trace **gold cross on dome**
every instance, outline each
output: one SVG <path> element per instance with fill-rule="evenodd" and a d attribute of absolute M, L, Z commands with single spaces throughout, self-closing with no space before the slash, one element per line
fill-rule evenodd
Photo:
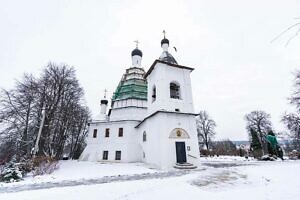
<path fill-rule="evenodd" d="M 137 40 L 133 41 L 136 43 L 136 48 L 138 48 L 138 44 L 141 43 Z"/>
<path fill-rule="evenodd" d="M 166 31 L 164 29 L 163 31 L 164 39 L 166 35 Z"/>

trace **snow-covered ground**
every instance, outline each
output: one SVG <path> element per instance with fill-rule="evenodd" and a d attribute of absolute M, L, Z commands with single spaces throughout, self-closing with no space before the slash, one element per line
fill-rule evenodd
<path fill-rule="evenodd" d="M 133 177 L 137 179 L 125 179 L 112 181 L 99 184 L 86 184 L 69 187 L 60 187 L 59 184 L 55 187 L 48 189 L 31 190 L 18 192 L 1 193 L 1 187 L 14 187 L 14 184 L 5 184 L 0 187 L 0 200 L 33 200 L 38 199 L 49 200 L 47 199 L 66 200 L 70 199 L 74 200 L 85 199 L 93 200 L 103 199 L 107 200 L 114 199 L 141 199 L 145 200 L 150 199 L 183 199 L 232 200 L 236 199 L 251 200 L 300 200 L 300 177 L 299 173 L 300 165 L 300 161 L 268 162 L 262 162 L 235 160 L 240 158 L 223 158 L 226 162 L 212 158 L 207 160 L 202 160 L 204 163 L 219 162 L 218 167 L 212 167 L 204 165 L 200 169 L 183 173 L 181 171 L 163 172 L 150 169 L 145 165 L 141 164 L 110 164 L 88 163 L 80 163 L 72 161 L 62 162 L 59 170 L 51 175 L 57 182 L 65 180 L 77 180 L 85 177 L 90 178 L 100 179 L 104 176 L 120 177 L 124 176 Z M 226 167 L 228 162 L 248 163 L 245 165 Z M 45 183 L 44 181 L 53 179 L 46 176 L 39 178 L 38 184 Z M 27 179 L 23 183 L 30 184 L 33 180 Z M 144 175 L 146 178 L 139 178 Z M 76 171 L 77 174 L 72 174 Z M 224 167 L 221 166 L 225 163 Z"/>
<path fill-rule="evenodd" d="M 89 162 L 83 162 L 72 160 L 68 161 L 60 161 L 58 165 L 58 169 L 49 175 L 38 176 L 32 177 L 33 176 L 25 177 L 24 181 L 13 183 L 7 185 L 15 185 L 36 183 L 49 182 L 59 182 L 69 180 L 94 179 L 95 179 L 107 176 L 112 176 L 127 175 L 147 173 L 153 173 L 157 171 L 157 170 L 149 168 L 149 167 L 142 163 L 111 163 Z"/>

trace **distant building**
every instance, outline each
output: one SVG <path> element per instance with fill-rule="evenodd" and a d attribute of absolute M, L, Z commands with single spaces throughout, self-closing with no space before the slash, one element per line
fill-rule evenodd
<path fill-rule="evenodd" d="M 107 114 L 107 108 L 108 102 L 105 98 L 101 100 L 101 110 L 99 116 L 90 122 L 87 145 L 79 160 L 87 161 L 128 162 L 144 162 L 160 169 L 166 169 L 172 167 L 188 166 L 192 168 L 198 165 L 200 155 L 199 150 L 195 118 L 192 94 L 190 74 L 194 69 L 189 67 L 179 65 L 172 55 L 168 52 L 169 44 L 169 40 L 164 37 L 161 44 L 163 51 L 159 59 L 155 60 L 146 73 L 141 64 L 143 53 L 137 46 L 131 53 L 132 59 L 132 66 L 126 70 L 119 83 L 113 95 L 111 103 L 111 108 Z"/>
<path fill-rule="evenodd" d="M 240 148 L 242 146 L 244 149 L 249 150 L 250 148 L 250 142 L 248 141 L 231 141 L 237 146 L 235 147 Z"/>

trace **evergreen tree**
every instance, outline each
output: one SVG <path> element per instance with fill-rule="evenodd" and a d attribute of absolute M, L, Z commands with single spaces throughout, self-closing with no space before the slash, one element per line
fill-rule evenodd
<path fill-rule="evenodd" d="M 245 115 L 245 119 L 247 123 L 246 127 L 249 133 L 250 141 L 251 144 L 251 140 L 252 137 L 250 129 L 251 130 L 252 129 L 258 138 L 258 140 L 262 149 L 262 153 L 263 155 L 267 154 L 268 151 L 267 147 L 267 143 L 265 140 L 265 138 L 269 130 L 272 130 L 272 124 L 270 120 L 271 116 L 267 113 L 263 111 L 257 110 L 255 111 L 253 111 Z"/>
<path fill-rule="evenodd" d="M 272 155 L 278 156 L 277 150 L 278 146 L 278 144 L 275 134 L 272 130 L 270 130 L 267 135 L 266 138 L 268 145 L 268 152 L 271 156 Z"/>
<path fill-rule="evenodd" d="M 254 129 L 250 129 L 250 134 L 251 136 L 250 141 L 251 139 L 250 143 L 250 147 L 253 153 L 253 156 L 256 158 L 260 158 L 262 155 L 262 146 L 257 133 Z"/>
<path fill-rule="evenodd" d="M 0 175 L 0 182 L 14 182 L 22 180 L 22 174 L 15 162 L 11 162 L 6 165 Z"/>

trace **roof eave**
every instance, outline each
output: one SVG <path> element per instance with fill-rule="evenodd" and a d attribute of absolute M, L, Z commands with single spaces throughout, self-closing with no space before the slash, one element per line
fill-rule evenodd
<path fill-rule="evenodd" d="M 184 69 L 186 69 L 192 71 L 194 70 L 194 68 L 188 67 L 181 65 L 170 63 L 156 59 L 151 66 L 147 72 L 145 73 L 144 78 L 146 79 L 149 74 L 150 76 L 150 74 L 153 70 L 157 63 L 160 63 L 165 64 L 170 66 L 179 68 Z"/>
<path fill-rule="evenodd" d="M 159 110 L 146 117 L 136 126 L 134 127 L 137 128 L 142 124 L 148 119 L 154 116 L 159 113 L 175 114 L 186 115 L 190 115 L 197 116 L 200 114 L 192 113 L 176 112 L 163 110 Z"/>

